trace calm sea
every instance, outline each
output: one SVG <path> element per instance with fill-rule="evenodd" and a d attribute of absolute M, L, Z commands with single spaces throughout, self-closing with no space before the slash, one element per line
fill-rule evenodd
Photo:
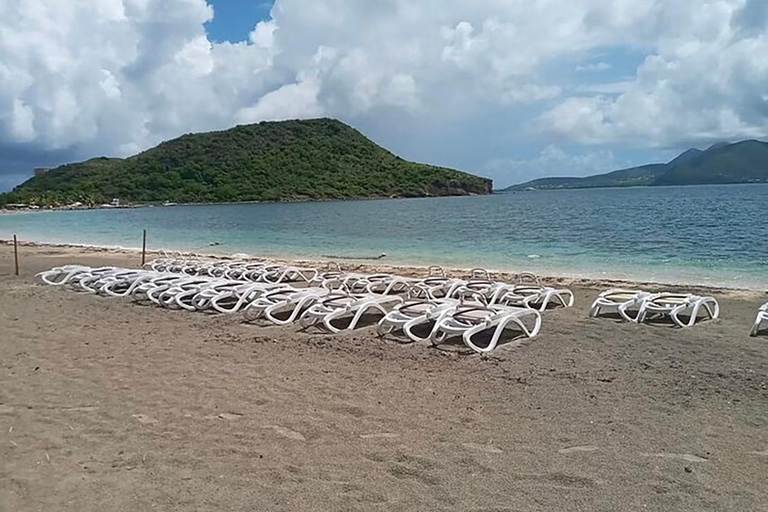
<path fill-rule="evenodd" d="M 529 270 L 540 274 L 648 280 L 671 283 L 705 284 L 762 289 L 768 288 L 768 185 L 704 186 L 524 192 L 474 197 L 276 204 L 251 204 L 159 207 L 131 209 L 48 212 L 0 215 L 0 238 L 9 239 L 15 232 L 22 240 L 131 247 L 140 247 L 142 229 L 148 229 L 148 247 L 271 256 L 322 257 L 370 257 L 387 252 L 386 262 L 470 267 L 482 266 L 500 270 Z"/>

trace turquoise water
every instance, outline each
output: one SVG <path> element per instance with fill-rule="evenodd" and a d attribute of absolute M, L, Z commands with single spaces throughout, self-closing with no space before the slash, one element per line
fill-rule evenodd
<path fill-rule="evenodd" d="M 0 216 L 0 238 L 8 239 L 15 232 L 22 240 L 131 247 L 140 247 L 142 229 L 148 229 L 148 247 L 249 254 L 256 256 L 291 256 L 313 258 L 328 256 L 375 256 L 386 251 L 386 262 L 470 267 L 483 266 L 500 270 L 528 270 L 548 275 L 618 278 L 768 289 L 768 185 L 673 187 L 525 192 L 474 197 L 306 203 L 179 206 L 130 209 L 25 213 Z M 220 242 L 220 246 L 209 248 L 209 242 Z"/>

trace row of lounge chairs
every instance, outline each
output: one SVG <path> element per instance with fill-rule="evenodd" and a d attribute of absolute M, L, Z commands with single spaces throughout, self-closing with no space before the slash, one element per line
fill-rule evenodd
<path fill-rule="evenodd" d="M 440 267 L 431 267 L 425 278 L 408 278 L 387 274 L 370 275 L 342 272 L 338 265 L 322 270 L 248 262 L 184 260 L 173 258 L 163 258 L 151 262 L 143 269 L 74 266 L 58 267 L 38 275 L 44 282 L 51 285 L 67 285 L 81 291 L 116 297 L 129 297 L 139 302 L 152 303 L 167 308 L 200 311 L 209 310 L 228 314 L 243 312 L 246 321 L 264 319 L 280 326 L 297 321 L 304 328 L 318 326 L 332 332 L 356 328 L 364 317 L 379 316 L 378 333 L 383 336 L 402 330 L 409 339 L 416 341 L 431 340 L 435 345 L 453 337 L 460 337 L 469 348 L 477 352 L 491 352 L 509 327 L 528 337 L 536 336 L 541 328 L 542 312 L 552 306 L 572 306 L 574 299 L 571 291 L 542 286 L 533 274 L 522 274 L 515 285 L 493 281 L 486 270 L 475 269 L 468 280 L 449 278 Z M 427 336 L 416 334 L 417 327 L 431 326 Z"/>
<path fill-rule="evenodd" d="M 338 264 L 331 264 L 325 270 L 242 261 L 184 259 L 169 257 L 154 260 L 141 269 L 74 266 L 58 267 L 38 275 L 50 285 L 69 285 L 79 290 L 108 296 L 130 297 L 139 302 L 148 302 L 167 308 L 195 311 L 207 310 L 227 314 L 242 312 L 246 321 L 267 321 L 277 325 L 299 323 L 304 329 L 315 325 L 331 332 L 357 328 L 365 317 L 378 316 L 377 333 L 382 336 L 398 333 L 410 341 L 440 344 L 449 338 L 460 337 L 465 345 L 475 352 L 486 353 L 496 348 L 505 332 L 512 330 L 526 337 L 535 337 L 541 329 L 543 312 L 552 307 L 571 307 L 575 298 L 569 290 L 543 286 L 534 274 L 520 274 L 515 284 L 494 281 L 485 269 L 474 269 L 468 279 L 451 278 L 439 267 L 430 267 L 424 278 L 409 278 L 388 274 L 366 274 L 342 271 Z M 651 293 L 638 290 L 613 289 L 600 294 L 590 309 L 590 316 L 613 315 L 629 322 L 640 323 L 667 319 L 678 327 L 690 327 L 703 318 L 716 319 L 720 313 L 716 299 L 691 294 Z M 768 320 L 767 304 L 760 309 L 752 334 L 756 334 Z"/>

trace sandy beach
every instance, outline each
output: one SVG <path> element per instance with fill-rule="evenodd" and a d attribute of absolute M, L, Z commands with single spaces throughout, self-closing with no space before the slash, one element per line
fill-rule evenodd
<path fill-rule="evenodd" d="M 7 244 L 0 247 L 0 510 L 291 510 L 473 510 L 477 511 L 768 510 L 768 345 L 766 338 L 750 338 L 747 333 L 765 293 L 722 289 L 687 289 L 716 296 L 722 307 L 721 319 L 682 330 L 663 325 L 634 325 L 587 317 L 588 307 L 599 291 L 619 283 L 566 279 L 549 280 L 570 287 L 577 297 L 574 308 L 546 311 L 541 334 L 528 342 L 508 344 L 486 358 L 378 338 L 371 326 L 335 336 L 293 327 L 265 327 L 243 323 L 241 317 L 164 310 L 42 285 L 34 279 L 35 272 L 65 264 L 140 266 L 140 255 L 131 251 L 22 245 L 20 277 L 13 276 L 13 249 Z M 368 264 L 348 266 L 365 271 L 383 268 L 414 275 L 424 270 Z"/>

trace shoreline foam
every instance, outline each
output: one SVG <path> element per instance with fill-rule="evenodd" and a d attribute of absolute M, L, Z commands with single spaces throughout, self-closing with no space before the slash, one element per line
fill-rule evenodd
<path fill-rule="evenodd" d="M 564 273 L 538 275 L 543 282 L 563 286 L 600 289 L 609 288 L 635 288 L 696 291 L 703 293 L 752 294 L 766 291 L 762 285 L 752 288 L 733 286 L 715 285 L 710 283 L 670 282 L 657 280 L 622 278 L 606 276 L 582 275 L 570 275 Z M 147 249 L 147 261 L 161 256 L 163 252 L 198 258 L 230 260 L 235 259 L 246 259 L 266 261 L 273 263 L 310 266 L 321 269 L 336 261 L 329 258 L 306 258 L 296 255 L 261 255 L 212 251 L 190 251 L 167 248 Z M 429 266 L 425 265 L 377 260 L 365 260 L 345 259 L 338 262 L 345 270 L 375 273 L 385 272 L 408 276 L 422 276 L 427 273 Z M 140 255 L 141 247 L 128 247 L 112 245 L 101 245 L 28 241 L 19 241 L 19 247 L 44 248 L 52 248 L 73 251 L 71 255 L 101 253 L 115 255 Z M 488 268 L 490 273 L 504 281 L 510 281 L 526 269 L 517 270 Z M 443 266 L 445 272 L 449 275 L 457 276 L 468 275 L 473 267 Z M 12 245 L 12 240 L 0 239 L 0 245 Z"/>

